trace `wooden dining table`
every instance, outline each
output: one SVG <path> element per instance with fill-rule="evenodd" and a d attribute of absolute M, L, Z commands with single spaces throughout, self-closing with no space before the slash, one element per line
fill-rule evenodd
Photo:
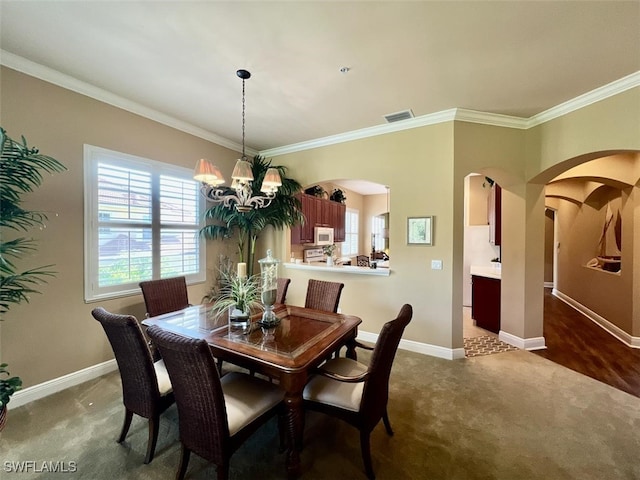
<path fill-rule="evenodd" d="M 216 358 L 265 375 L 277 380 L 285 392 L 287 453 L 286 464 L 288 477 L 293 478 L 301 474 L 300 453 L 302 445 L 304 419 L 303 400 L 303 390 L 314 369 L 340 347 L 347 346 L 347 357 L 355 358 L 355 340 L 361 319 L 356 316 L 325 312 L 291 305 L 275 305 L 274 312 L 281 321 L 277 326 L 268 330 L 261 329 L 257 322 L 261 315 L 255 315 L 249 331 L 235 330 L 229 325 L 226 315 L 215 317 L 209 305 L 198 305 L 162 315 L 145 319 L 142 323 L 147 326 L 156 325 L 166 330 L 188 337 L 206 340 Z"/>

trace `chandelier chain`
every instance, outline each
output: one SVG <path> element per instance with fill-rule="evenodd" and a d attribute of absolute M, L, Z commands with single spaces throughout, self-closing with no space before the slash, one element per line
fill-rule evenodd
<path fill-rule="evenodd" d="M 245 150 L 245 80 L 243 77 L 242 82 L 242 159 L 244 160 L 246 159 Z"/>
<path fill-rule="evenodd" d="M 252 170 L 253 165 L 247 159 L 245 145 L 246 115 L 246 94 L 245 80 L 252 76 L 247 70 L 241 69 L 236 72 L 237 76 L 242 79 L 242 157 L 236 163 L 232 176 L 231 189 L 219 187 L 224 183 L 224 179 L 217 167 L 205 159 L 198 160 L 193 178 L 201 182 L 201 192 L 209 201 L 216 203 L 221 203 L 227 208 L 234 206 L 237 211 L 243 213 L 253 210 L 267 207 L 275 197 L 278 189 L 283 183 L 277 168 L 268 168 L 262 179 L 261 194 L 253 194 L 253 185 L 254 178 Z M 229 189 L 235 192 L 230 194 Z"/>

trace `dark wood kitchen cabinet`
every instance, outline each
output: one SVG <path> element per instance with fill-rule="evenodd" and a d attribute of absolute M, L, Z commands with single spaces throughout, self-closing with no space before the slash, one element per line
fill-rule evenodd
<path fill-rule="evenodd" d="M 330 202 L 333 204 L 332 207 L 334 211 L 332 218 L 334 227 L 334 241 L 337 243 L 344 242 L 346 235 L 345 226 L 346 206 L 343 204 L 335 202 Z"/>
<path fill-rule="evenodd" d="M 488 200 L 488 207 L 487 211 L 488 215 L 489 233 L 489 240 L 492 245 L 499 246 L 501 245 L 501 188 L 496 182 L 492 185 Z"/>
<path fill-rule="evenodd" d="M 501 280 L 477 275 L 472 275 L 472 318 L 476 321 L 476 326 L 495 333 L 499 333 L 500 329 L 500 316 L 501 310 L 500 306 L 501 284 Z"/>
<path fill-rule="evenodd" d="M 325 226 L 334 228 L 334 241 L 337 243 L 345 241 L 345 219 L 346 205 L 303 193 L 296 196 L 301 200 L 302 212 L 305 216 L 306 222 L 302 225 L 297 225 L 291 228 L 291 240 L 292 244 L 314 243 L 314 228 L 317 226 Z"/>

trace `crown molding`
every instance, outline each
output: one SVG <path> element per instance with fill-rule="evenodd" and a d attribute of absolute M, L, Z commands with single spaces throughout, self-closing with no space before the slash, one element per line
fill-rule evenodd
<path fill-rule="evenodd" d="M 242 152 L 242 145 L 203 129 L 132 101 L 47 67 L 0 49 L 0 64 L 4 66 L 47 82 L 100 101 L 157 122 L 175 129 L 195 136 L 214 143 L 237 152 Z M 256 155 L 257 151 L 244 147 L 248 154 Z"/>
<path fill-rule="evenodd" d="M 377 136 L 389 133 L 416 128 L 428 125 L 432 125 L 454 120 L 456 109 L 447 110 L 388 124 L 380 125 L 375 126 L 344 133 L 275 148 L 260 151 L 261 156 L 268 157 L 280 155 L 337 144 L 360 139 Z"/>
<path fill-rule="evenodd" d="M 527 124 L 527 128 L 531 128 L 585 107 L 592 104 L 623 92 L 632 88 L 640 86 L 640 70 L 620 79 L 581 95 L 533 116 L 528 119 Z"/>
<path fill-rule="evenodd" d="M 455 120 L 473 123 L 510 128 L 523 129 L 527 129 L 527 119 L 519 117 L 477 111 L 464 109 L 456 109 Z"/>
<path fill-rule="evenodd" d="M 270 157 L 337 144 L 399 131 L 443 123 L 456 120 L 461 121 L 513 128 L 525 129 L 527 120 L 523 118 L 456 108 L 425 115 L 389 124 L 385 124 L 303 142 L 261 151 L 259 155 Z"/>
<path fill-rule="evenodd" d="M 388 125 L 383 125 L 309 141 L 271 149 L 259 153 L 264 156 L 273 156 L 335 144 L 357 139 L 428 125 L 447 122 L 452 120 L 525 130 L 562 116 L 640 85 L 640 70 L 615 81 L 586 93 L 531 117 L 525 118 L 456 108 L 422 116 Z"/>
<path fill-rule="evenodd" d="M 259 154 L 266 157 L 271 157 L 400 131 L 404 130 L 453 121 L 461 121 L 509 128 L 528 129 L 562 116 L 640 85 L 640 70 L 620 79 L 586 93 L 531 117 L 527 119 L 519 117 L 455 108 L 425 115 L 403 121 L 375 126 L 335 135 L 261 151 L 245 147 L 246 152 L 250 155 Z M 15 70 L 114 106 L 238 152 L 242 151 L 242 145 L 206 130 L 126 99 L 52 69 L 0 49 L 0 64 Z"/>

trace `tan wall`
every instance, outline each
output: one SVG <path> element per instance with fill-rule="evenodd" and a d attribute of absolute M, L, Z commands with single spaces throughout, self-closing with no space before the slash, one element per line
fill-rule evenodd
<path fill-rule="evenodd" d="M 490 190 L 483 175 L 470 175 L 467 177 L 468 187 L 466 201 L 466 220 L 465 224 L 469 226 L 488 226 L 488 198 Z"/>
<path fill-rule="evenodd" d="M 76 371 L 113 358 L 112 351 L 100 326 L 89 314 L 98 304 L 113 312 L 130 313 L 142 319 L 145 311 L 141 295 L 87 304 L 83 301 L 83 147 L 85 143 L 125 153 L 192 168 L 198 158 L 205 157 L 216 161 L 228 176 L 238 153 L 127 112 L 3 67 L 1 73 L 1 87 L 2 125 L 14 139 L 24 135 L 32 146 L 62 162 L 69 171 L 48 177 L 41 188 L 25 197 L 28 208 L 43 209 L 51 214 L 46 230 L 29 232 L 40 242 L 38 252 L 28 262 L 28 266 L 55 264 L 57 275 L 41 288 L 42 295 L 33 295 L 29 304 L 12 307 L 1 325 L 0 349 L 2 361 L 10 363 L 12 372 L 21 376 L 26 387 Z M 207 289 L 207 284 L 189 286 L 189 300 L 198 304 Z M 208 264 L 212 269 L 216 264 L 219 242 L 208 242 Z"/>
<path fill-rule="evenodd" d="M 592 159 L 622 152 L 640 152 L 640 87 L 636 87 L 533 128 L 527 131 L 527 178 L 536 183 L 543 184 L 572 167 Z M 602 299 L 586 305 L 593 310 L 603 312 L 605 318 L 636 337 L 640 334 L 640 307 L 635 299 L 640 298 L 640 251 L 637 240 L 640 229 L 638 222 L 640 208 L 637 203 L 637 187 L 628 194 L 631 202 L 623 217 L 623 271 L 620 277 L 605 274 L 601 272 L 586 271 L 572 279 L 584 288 L 585 293 L 575 293 L 583 299 L 587 298 L 586 292 L 595 290 L 594 285 L 599 285 Z M 629 301 L 632 301 L 630 318 L 626 313 Z M 531 208 L 529 216 L 537 216 L 537 209 Z M 625 304 L 624 313 L 620 313 L 615 309 Z M 605 303 L 618 303 L 615 307 L 606 308 Z M 561 241 L 560 256 L 563 250 Z M 561 271 L 558 280 L 562 279 Z"/>
<path fill-rule="evenodd" d="M 625 244 L 622 249 L 623 261 L 621 274 L 615 274 L 587 267 L 586 263 L 598 254 L 598 244 L 602 231 L 606 210 L 607 200 L 611 200 L 611 207 L 615 212 L 621 205 L 620 192 L 613 189 L 605 189 L 604 195 L 596 201 L 579 205 L 572 202 L 561 200 L 557 214 L 560 242 L 558 261 L 559 278 L 556 286 L 557 290 L 570 297 L 628 333 L 632 332 L 632 317 L 633 299 L 631 290 L 633 270 L 626 262 L 632 262 L 632 255 L 626 253 Z M 627 212 L 622 211 L 623 218 L 628 218 Z M 632 225 L 623 223 L 623 230 Z M 627 207 L 634 209 L 628 201 Z"/>
<path fill-rule="evenodd" d="M 411 303 L 414 307 L 414 318 L 404 336 L 408 339 L 450 348 L 452 344 L 451 325 L 452 269 L 452 182 L 453 155 L 452 123 L 421 128 L 279 156 L 274 159 L 278 164 L 288 165 L 292 175 L 304 184 L 310 184 L 330 178 L 358 178 L 390 186 L 392 197 L 390 224 L 390 241 L 393 249 L 392 272 L 389 277 L 349 275 L 322 272 L 314 275 L 323 279 L 344 281 L 345 285 L 341 301 L 341 310 L 363 317 L 362 331 L 378 333 L 383 323 L 395 317 L 403 303 Z M 435 215 L 435 243 L 432 247 L 406 246 L 406 217 L 422 215 Z M 294 304 L 303 304 L 309 272 L 297 270 L 285 270 L 285 275 L 293 278 L 287 300 Z M 445 270 L 437 271 L 430 269 L 431 259 L 442 259 Z M 402 177 L 395 173 L 410 168 L 412 175 Z M 362 158 L 367 158 L 366 169 L 362 167 Z"/>
<path fill-rule="evenodd" d="M 586 160 L 604 156 L 609 152 L 613 153 L 621 151 L 640 151 L 640 87 L 636 87 L 535 127 L 527 131 L 527 154 L 526 177 L 539 183 L 545 183 L 569 168 L 581 163 Z"/>
<path fill-rule="evenodd" d="M 363 317 L 362 331 L 378 333 L 383 323 L 396 315 L 402 303 L 412 303 L 415 314 L 404 338 L 447 348 L 462 347 L 462 309 L 464 198 L 464 176 L 473 172 L 493 177 L 503 188 L 503 321 L 503 329 L 524 339 L 542 335 L 542 288 L 544 261 L 544 198 L 542 186 L 576 156 L 616 149 L 640 150 L 640 111 L 632 106 L 640 104 L 639 87 L 527 131 L 461 122 L 427 126 L 276 157 L 277 163 L 290 166 L 290 175 L 306 185 L 338 178 L 359 178 L 391 186 L 393 197 L 390 234 L 393 251 L 392 273 L 389 277 L 349 276 L 326 273 L 319 274 L 323 279 L 345 281 L 342 310 Z M 27 304 L 11 311 L 16 316 L 2 323 L 0 355 L 24 378 L 26 387 L 92 365 L 113 357 L 103 333 L 89 315 L 95 305 L 83 303 L 83 226 L 82 147 L 85 143 L 189 167 L 201 156 L 217 160 L 229 173 L 237 155 L 229 150 L 88 98 L 3 68 L 1 83 L 2 125 L 13 135 L 24 135 L 41 150 L 61 160 L 70 171 L 48 179 L 43 188 L 30 198 L 31 205 L 46 204 L 47 209 L 60 215 L 53 219 L 45 232 L 36 234 L 46 242 L 33 262 L 57 264 L 58 276 Z M 435 216 L 434 246 L 406 246 L 406 217 L 428 215 Z M 288 298 L 292 304 L 303 304 L 308 273 L 290 270 L 282 272 L 293 279 Z M 134 296 L 101 303 L 109 310 L 143 315 L 142 298 Z M 268 232 L 263 241 L 283 260 L 289 252 L 289 233 Z M 197 303 L 206 289 L 205 285 L 190 287 L 190 300 Z M 443 260 L 443 270 L 430 270 L 431 259 Z M 640 309 L 634 305 L 634 331 L 638 332 Z M 626 232 L 624 242 L 640 250 Z M 640 288 L 636 279 L 632 288 L 637 299 Z M 525 185 L 525 176 L 540 184 Z M 640 208 L 635 207 L 631 214 L 640 218 Z M 411 171 L 411 175 L 398 176 L 397 171 Z M 633 278 L 640 279 L 635 261 Z M 209 254 L 209 263 L 213 265 L 217 256 Z M 630 235 L 638 234 L 639 220 Z"/>

